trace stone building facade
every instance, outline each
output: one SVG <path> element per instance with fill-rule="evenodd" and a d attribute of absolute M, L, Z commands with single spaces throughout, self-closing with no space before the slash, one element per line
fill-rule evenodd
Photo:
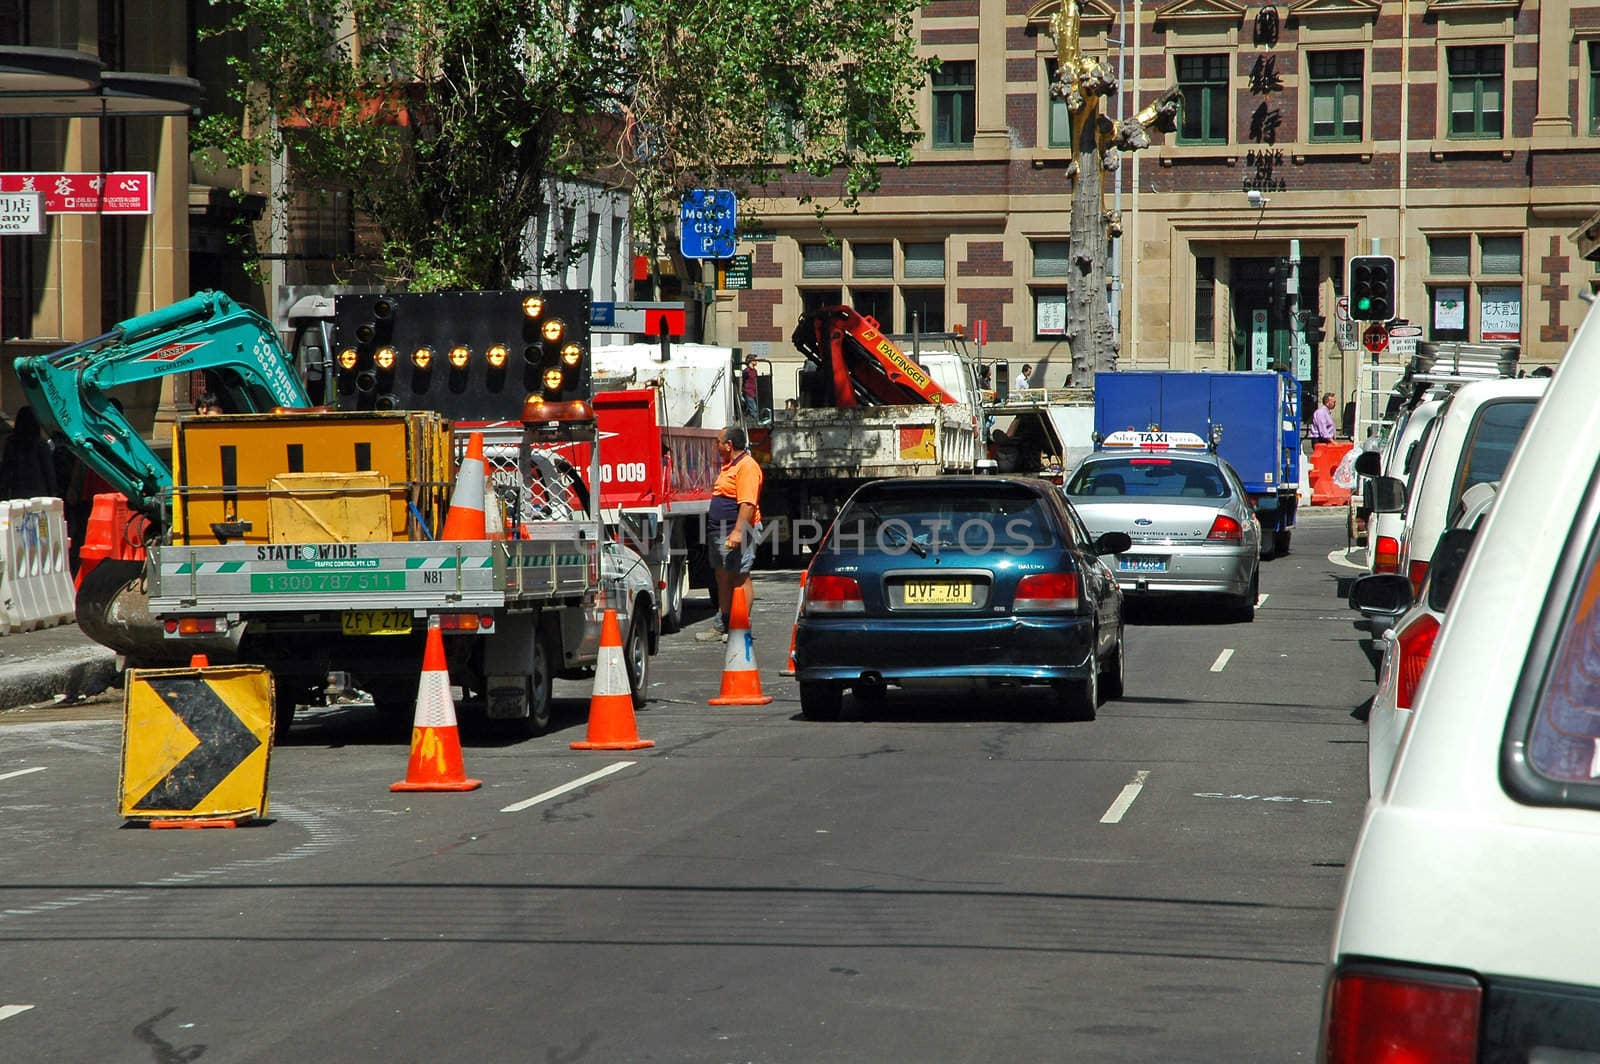
<path fill-rule="evenodd" d="M 1294 366 L 1284 266 L 1298 247 L 1298 307 L 1326 318 L 1326 339 L 1310 353 L 1308 390 L 1350 393 L 1367 351 L 1339 344 L 1338 305 L 1350 256 L 1380 252 L 1397 258 L 1398 315 L 1421 327 L 1422 338 L 1518 344 L 1525 366 L 1557 361 L 1600 276 L 1568 236 L 1600 203 L 1600 6 L 1589 0 L 1293 0 L 1282 5 L 1216 0 L 1085 0 L 1082 48 L 1122 68 L 1123 100 L 1106 100 L 1107 115 L 1130 114 L 1175 84 L 1186 98 L 1179 130 L 1122 159 L 1120 175 L 1106 174 L 1106 208 L 1121 210 L 1122 238 L 1110 249 L 1122 368 L 1249 368 L 1263 358 Z M 985 356 L 1034 365 L 1034 384 L 1062 385 L 1071 363 L 1060 332 L 1069 202 L 1063 106 L 1048 93 L 1056 49 L 1047 27 L 1056 0 L 931 0 L 920 14 L 921 51 L 944 62 L 923 93 L 923 143 L 909 169 L 886 169 L 882 187 L 855 212 L 830 215 L 831 243 L 805 209 L 777 201 L 749 201 L 761 238 L 737 249 L 752 256 L 752 288 L 719 294 L 719 334 L 773 361 L 775 403 L 793 393 L 799 358 L 788 338 L 803 308 L 838 298 L 875 315 L 889 332 L 986 329 Z"/>

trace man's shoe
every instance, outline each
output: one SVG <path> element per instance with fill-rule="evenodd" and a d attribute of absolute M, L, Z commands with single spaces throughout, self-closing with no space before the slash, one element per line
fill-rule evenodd
<path fill-rule="evenodd" d="M 711 625 L 697 633 L 695 637 L 696 641 L 704 643 L 708 643 L 718 641 L 726 641 L 727 633 L 714 625 Z"/>

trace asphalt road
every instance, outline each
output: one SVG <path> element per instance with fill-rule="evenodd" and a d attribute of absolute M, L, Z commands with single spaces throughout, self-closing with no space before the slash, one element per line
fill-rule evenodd
<path fill-rule="evenodd" d="M 405 738 L 360 707 L 321 711 L 272 752 L 270 820 L 237 830 L 157 831 L 125 826 L 117 813 L 121 731 L 118 704 L 0 717 L 0 1061 L 44 1062 L 335 1061 L 1284 1061 L 1314 1057 L 1325 953 L 1342 874 L 1364 807 L 1364 727 L 1350 715 L 1371 693 L 1373 672 L 1336 590 L 1345 535 L 1341 511 L 1302 520 L 1292 555 L 1265 564 L 1256 622 L 1213 626 L 1197 611 L 1136 610 L 1128 632 L 1127 694 L 1089 723 L 1055 723 L 1027 693 L 892 696 L 867 718 L 849 698 L 839 724 L 802 721 L 793 682 L 778 677 L 796 593 L 794 574 L 763 574 L 756 609 L 757 652 L 772 706 L 713 709 L 724 647 L 673 635 L 653 663 L 653 702 L 637 719 L 654 748 L 622 755 L 569 751 L 584 732 L 587 690 L 558 684 L 564 711 L 550 736 L 515 743 L 467 738 L 465 763 L 484 788 L 464 794 L 391 794 L 406 765 Z M 606 768 L 612 773 L 525 805 Z"/>

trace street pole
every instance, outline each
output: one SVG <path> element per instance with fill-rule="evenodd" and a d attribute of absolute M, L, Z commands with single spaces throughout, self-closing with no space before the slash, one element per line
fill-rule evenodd
<path fill-rule="evenodd" d="M 1113 214 L 1117 221 L 1117 234 L 1110 240 L 1110 274 L 1109 278 L 1110 298 L 1109 308 L 1113 338 L 1120 356 L 1122 348 L 1122 336 L 1120 326 L 1120 308 L 1122 293 L 1121 251 L 1123 167 L 1120 156 L 1114 176 Z M 1127 31 L 1124 1 L 1118 0 L 1118 49 L 1117 81 L 1118 87 L 1116 118 L 1120 127 L 1125 115 L 1125 103 L 1128 89 L 1124 81 L 1126 74 L 1125 58 Z"/>

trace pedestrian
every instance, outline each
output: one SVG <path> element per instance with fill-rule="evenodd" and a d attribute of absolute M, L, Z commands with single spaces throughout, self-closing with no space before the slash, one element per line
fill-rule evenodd
<path fill-rule="evenodd" d="M 743 372 L 742 391 L 746 415 L 752 420 L 759 420 L 758 378 L 757 361 L 757 356 L 753 353 L 747 356 Z"/>
<path fill-rule="evenodd" d="M 712 625 L 695 636 L 699 642 L 726 641 L 735 588 L 741 586 L 746 589 L 747 603 L 751 601 L 751 572 L 761 525 L 759 501 L 763 478 L 759 463 L 749 451 L 744 428 L 730 426 L 719 433 L 717 444 L 721 465 L 707 517 L 707 535 L 709 559 L 715 576 L 719 612 Z"/>
<path fill-rule="evenodd" d="M 1018 390 L 1026 390 L 1031 388 L 1030 378 L 1033 366 L 1025 364 L 1018 376 L 1016 386 Z"/>
<path fill-rule="evenodd" d="M 26 499 L 36 497 L 59 497 L 55 477 L 55 465 L 52 450 L 31 407 L 23 405 L 17 413 L 12 430 L 0 452 L 0 499 Z"/>
<path fill-rule="evenodd" d="M 202 416 L 220 415 L 223 411 L 215 394 L 208 391 L 203 393 L 196 399 L 196 415 Z"/>
<path fill-rule="evenodd" d="M 1335 393 L 1330 391 L 1323 394 L 1321 401 L 1312 417 L 1311 435 L 1313 439 L 1319 442 L 1332 442 L 1335 438 L 1335 426 L 1332 411 L 1336 401 Z"/>

